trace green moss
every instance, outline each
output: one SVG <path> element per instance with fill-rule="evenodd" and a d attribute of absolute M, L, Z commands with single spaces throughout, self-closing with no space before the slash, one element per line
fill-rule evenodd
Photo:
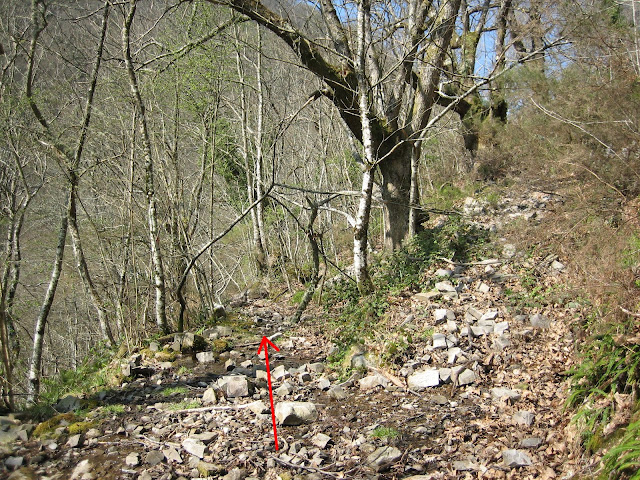
<path fill-rule="evenodd" d="M 41 437 L 51 433 L 63 423 L 70 424 L 76 421 L 77 417 L 74 413 L 66 413 L 64 414 L 59 414 L 41 423 L 35 428 L 33 433 L 34 437 Z"/>
<path fill-rule="evenodd" d="M 76 422 L 68 426 L 67 430 L 68 430 L 69 435 L 73 435 L 85 433 L 90 429 L 96 427 L 99 423 L 95 421 L 79 421 L 81 422 Z"/>
<path fill-rule="evenodd" d="M 391 439 L 399 437 L 399 431 L 392 427 L 386 427 L 380 426 L 375 428 L 371 434 L 372 437 L 382 439 L 387 438 Z"/>
<path fill-rule="evenodd" d="M 217 339 L 213 340 L 212 345 L 212 350 L 213 352 L 218 354 L 226 351 L 230 351 L 233 347 L 233 345 L 231 341 L 227 339 L 225 339 L 219 338 L 221 339 Z"/>
<path fill-rule="evenodd" d="M 167 350 L 166 349 L 160 351 L 154 352 L 154 358 L 159 362 L 171 362 L 175 361 L 178 355 L 178 352 Z"/>

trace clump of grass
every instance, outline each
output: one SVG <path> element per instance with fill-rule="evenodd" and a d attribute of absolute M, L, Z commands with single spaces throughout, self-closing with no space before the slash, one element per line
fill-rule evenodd
<path fill-rule="evenodd" d="M 200 399 L 184 399 L 186 400 L 169 405 L 167 408 L 172 411 L 182 410 L 200 407 L 202 404 Z"/>
<path fill-rule="evenodd" d="M 396 428 L 390 427 L 378 426 L 372 431 L 371 436 L 375 438 L 384 439 L 393 439 L 399 437 L 399 432 Z"/>
<path fill-rule="evenodd" d="M 188 393 L 188 389 L 186 387 L 182 386 L 176 386 L 174 387 L 169 387 L 163 390 L 162 391 L 162 396 L 166 397 L 171 396 L 175 394 L 184 394 Z"/>
<path fill-rule="evenodd" d="M 101 344 L 92 349 L 82 364 L 74 369 L 64 370 L 60 372 L 58 376 L 43 380 L 43 385 L 42 398 L 45 403 L 53 404 L 60 398 L 66 395 L 73 394 L 81 394 L 90 392 L 108 385 L 113 376 L 113 370 L 107 367 L 114 353 L 105 346 Z"/>
<path fill-rule="evenodd" d="M 628 425 L 619 443 L 608 451 L 603 458 L 605 470 L 608 474 L 606 478 L 613 479 L 619 479 L 640 480 L 640 421 L 636 421 Z"/>

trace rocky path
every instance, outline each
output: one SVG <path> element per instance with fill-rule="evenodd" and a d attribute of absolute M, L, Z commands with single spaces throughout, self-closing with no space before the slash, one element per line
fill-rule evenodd
<path fill-rule="evenodd" d="M 168 346 L 183 353 L 171 362 L 159 343 L 132 357 L 122 366 L 135 380 L 86 400 L 71 398 L 59 405 L 60 410 L 89 409 L 82 421 L 67 413 L 34 433 L 34 426 L 9 417 L 0 418 L 3 469 L 0 477 L 15 479 L 175 479 L 186 478 L 261 479 L 364 479 L 569 478 L 580 468 L 570 440 L 569 414 L 563 409 L 567 393 L 566 375 L 574 350 L 574 338 L 568 325 L 578 312 L 573 304 L 546 310 L 525 306 L 517 316 L 508 312 L 509 297 L 521 290 L 518 273 L 524 265 L 533 268 L 548 285 L 562 283 L 562 264 L 550 257 L 538 260 L 520 258 L 511 246 L 506 244 L 503 257 L 469 265 L 445 263 L 428 275 L 439 277 L 434 290 L 394 300 L 387 327 L 390 336 L 411 332 L 413 339 L 401 362 L 390 367 L 378 363 L 375 348 L 353 348 L 345 360 L 356 368 L 351 378 L 341 380 L 326 359 L 332 345 L 327 339 L 327 320 L 322 311 L 313 312 L 299 326 L 286 323 L 291 307 L 259 298 L 238 308 L 240 324 L 206 330 L 201 337 L 190 334 L 174 337 Z M 256 353 L 262 335 L 269 335 L 281 350 L 270 354 L 280 449 L 275 451 L 264 359 Z M 210 347 L 221 349 L 228 339 L 234 348 L 217 356 Z M 526 215 L 537 205 L 510 212 Z"/>

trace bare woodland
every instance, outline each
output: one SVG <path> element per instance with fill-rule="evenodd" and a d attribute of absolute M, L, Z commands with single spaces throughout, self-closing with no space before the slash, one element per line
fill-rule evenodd
<path fill-rule="evenodd" d="M 608 2 L 547 2 L 543 0 L 380 0 L 296 2 L 285 0 L 80 0 L 6 0 L 0 3 L 0 226 L 3 236 L 0 288 L 0 339 L 2 347 L 2 396 L 7 407 L 38 401 L 44 379 L 82 363 L 99 344 L 115 348 L 132 345 L 153 332 L 183 331 L 210 317 L 216 305 L 249 288 L 263 288 L 276 281 L 292 291 L 306 288 L 298 318 L 324 278 L 343 272 L 366 294 L 372 287 L 368 262 L 373 252 L 396 250 L 420 230 L 431 209 L 424 195 L 463 174 L 476 173 L 487 151 L 500 145 L 500 132 L 528 108 L 552 112 L 555 98 L 544 83 L 577 66 L 637 79 L 640 74 L 636 2 L 618 3 L 619 20 L 631 29 L 610 34 Z M 590 138 L 606 138 L 590 130 Z"/>

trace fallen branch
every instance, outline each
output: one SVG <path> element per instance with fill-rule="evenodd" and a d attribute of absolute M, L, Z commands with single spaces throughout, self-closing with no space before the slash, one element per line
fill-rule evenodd
<path fill-rule="evenodd" d="M 162 411 L 169 414 L 174 413 L 178 414 L 183 413 L 195 413 L 211 411 L 218 411 L 239 410 L 247 408 L 253 404 L 242 404 L 244 405 L 224 406 L 213 406 L 194 408 L 185 409 L 177 410 L 164 410 Z"/>
<path fill-rule="evenodd" d="M 495 265 L 499 265 L 503 263 L 501 260 L 492 259 L 475 262 L 455 262 L 445 257 L 436 257 L 437 259 L 448 263 L 455 266 L 478 266 Z"/>
<path fill-rule="evenodd" d="M 628 315 L 632 316 L 636 318 L 640 318 L 640 313 L 635 313 L 630 311 L 626 309 L 621 306 L 619 306 L 619 309 L 624 313 Z"/>

